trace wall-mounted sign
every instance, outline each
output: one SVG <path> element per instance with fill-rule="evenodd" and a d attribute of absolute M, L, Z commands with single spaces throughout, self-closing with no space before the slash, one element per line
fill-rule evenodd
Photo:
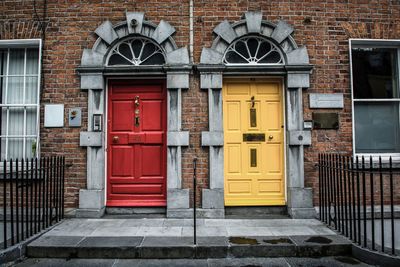
<path fill-rule="evenodd" d="M 72 108 L 70 109 L 69 110 L 69 115 L 68 117 L 69 127 L 81 127 L 81 108 Z"/>
<path fill-rule="evenodd" d="M 64 125 L 64 105 L 62 104 L 47 104 L 45 105 L 44 114 L 44 127 L 63 127 Z"/>
<path fill-rule="evenodd" d="M 314 112 L 313 114 L 312 112 L 313 125 L 314 129 L 338 129 L 339 127 L 339 117 L 338 113 L 320 113 Z"/>
<path fill-rule="evenodd" d="M 339 93 L 324 94 L 320 93 L 310 93 L 309 96 L 309 100 L 310 108 L 343 108 L 344 106 L 343 94 Z"/>

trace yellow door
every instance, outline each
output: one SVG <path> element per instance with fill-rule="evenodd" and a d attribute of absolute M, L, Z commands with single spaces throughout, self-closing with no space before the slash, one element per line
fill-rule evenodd
<path fill-rule="evenodd" d="M 233 79 L 224 81 L 223 96 L 224 142 L 224 177 L 225 206 L 285 205 L 284 153 L 284 133 L 282 91 L 282 84 L 279 80 Z"/>

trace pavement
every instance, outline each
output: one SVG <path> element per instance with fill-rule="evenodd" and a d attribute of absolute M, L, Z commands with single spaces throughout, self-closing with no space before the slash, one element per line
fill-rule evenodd
<path fill-rule="evenodd" d="M 27 250 L 28 257 L 41 258 L 63 258 L 72 259 L 76 258 L 129 259 L 189 259 L 271 257 L 315 257 L 351 255 L 351 242 L 328 228 L 318 220 L 312 219 L 197 219 L 197 237 L 196 244 L 194 244 L 193 235 L 194 228 L 192 219 L 142 218 L 144 219 L 67 219 L 28 245 Z"/>
<path fill-rule="evenodd" d="M 51 267 L 55 266 L 60 267 L 96 267 L 100 266 L 109 267 L 126 267 L 130 266 L 151 267 L 162 267 L 166 266 L 175 267 L 245 267 L 329 267 L 364 267 L 373 266 L 360 262 L 353 258 L 345 256 L 337 256 L 335 257 L 311 258 L 248 258 L 202 259 L 145 259 L 62 259 L 28 259 L 13 266 L 20 267 L 26 267 L 30 266 L 35 267 Z"/>

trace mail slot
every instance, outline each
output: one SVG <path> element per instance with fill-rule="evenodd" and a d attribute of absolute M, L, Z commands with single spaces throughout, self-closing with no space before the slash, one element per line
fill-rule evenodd
<path fill-rule="evenodd" d="M 265 134 L 261 133 L 254 134 L 252 133 L 247 133 L 243 134 L 243 141 L 246 142 L 264 142 L 265 140 Z"/>

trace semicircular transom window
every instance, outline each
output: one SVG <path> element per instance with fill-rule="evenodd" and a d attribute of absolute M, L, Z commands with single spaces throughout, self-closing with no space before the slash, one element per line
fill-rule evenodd
<path fill-rule="evenodd" d="M 122 41 L 114 46 L 109 56 L 108 61 L 108 66 L 125 65 L 123 66 L 130 65 L 136 66 L 143 65 L 161 65 L 165 63 L 164 52 L 162 48 L 152 41 L 148 39 L 140 37 L 135 37 L 130 39 Z"/>
<path fill-rule="evenodd" d="M 267 39 L 257 36 L 246 36 L 235 41 L 229 46 L 225 52 L 224 57 L 224 63 L 230 65 L 248 65 L 246 64 L 257 65 L 261 64 L 264 65 L 277 65 L 284 64 L 284 62 L 282 54 L 278 47 Z"/>

